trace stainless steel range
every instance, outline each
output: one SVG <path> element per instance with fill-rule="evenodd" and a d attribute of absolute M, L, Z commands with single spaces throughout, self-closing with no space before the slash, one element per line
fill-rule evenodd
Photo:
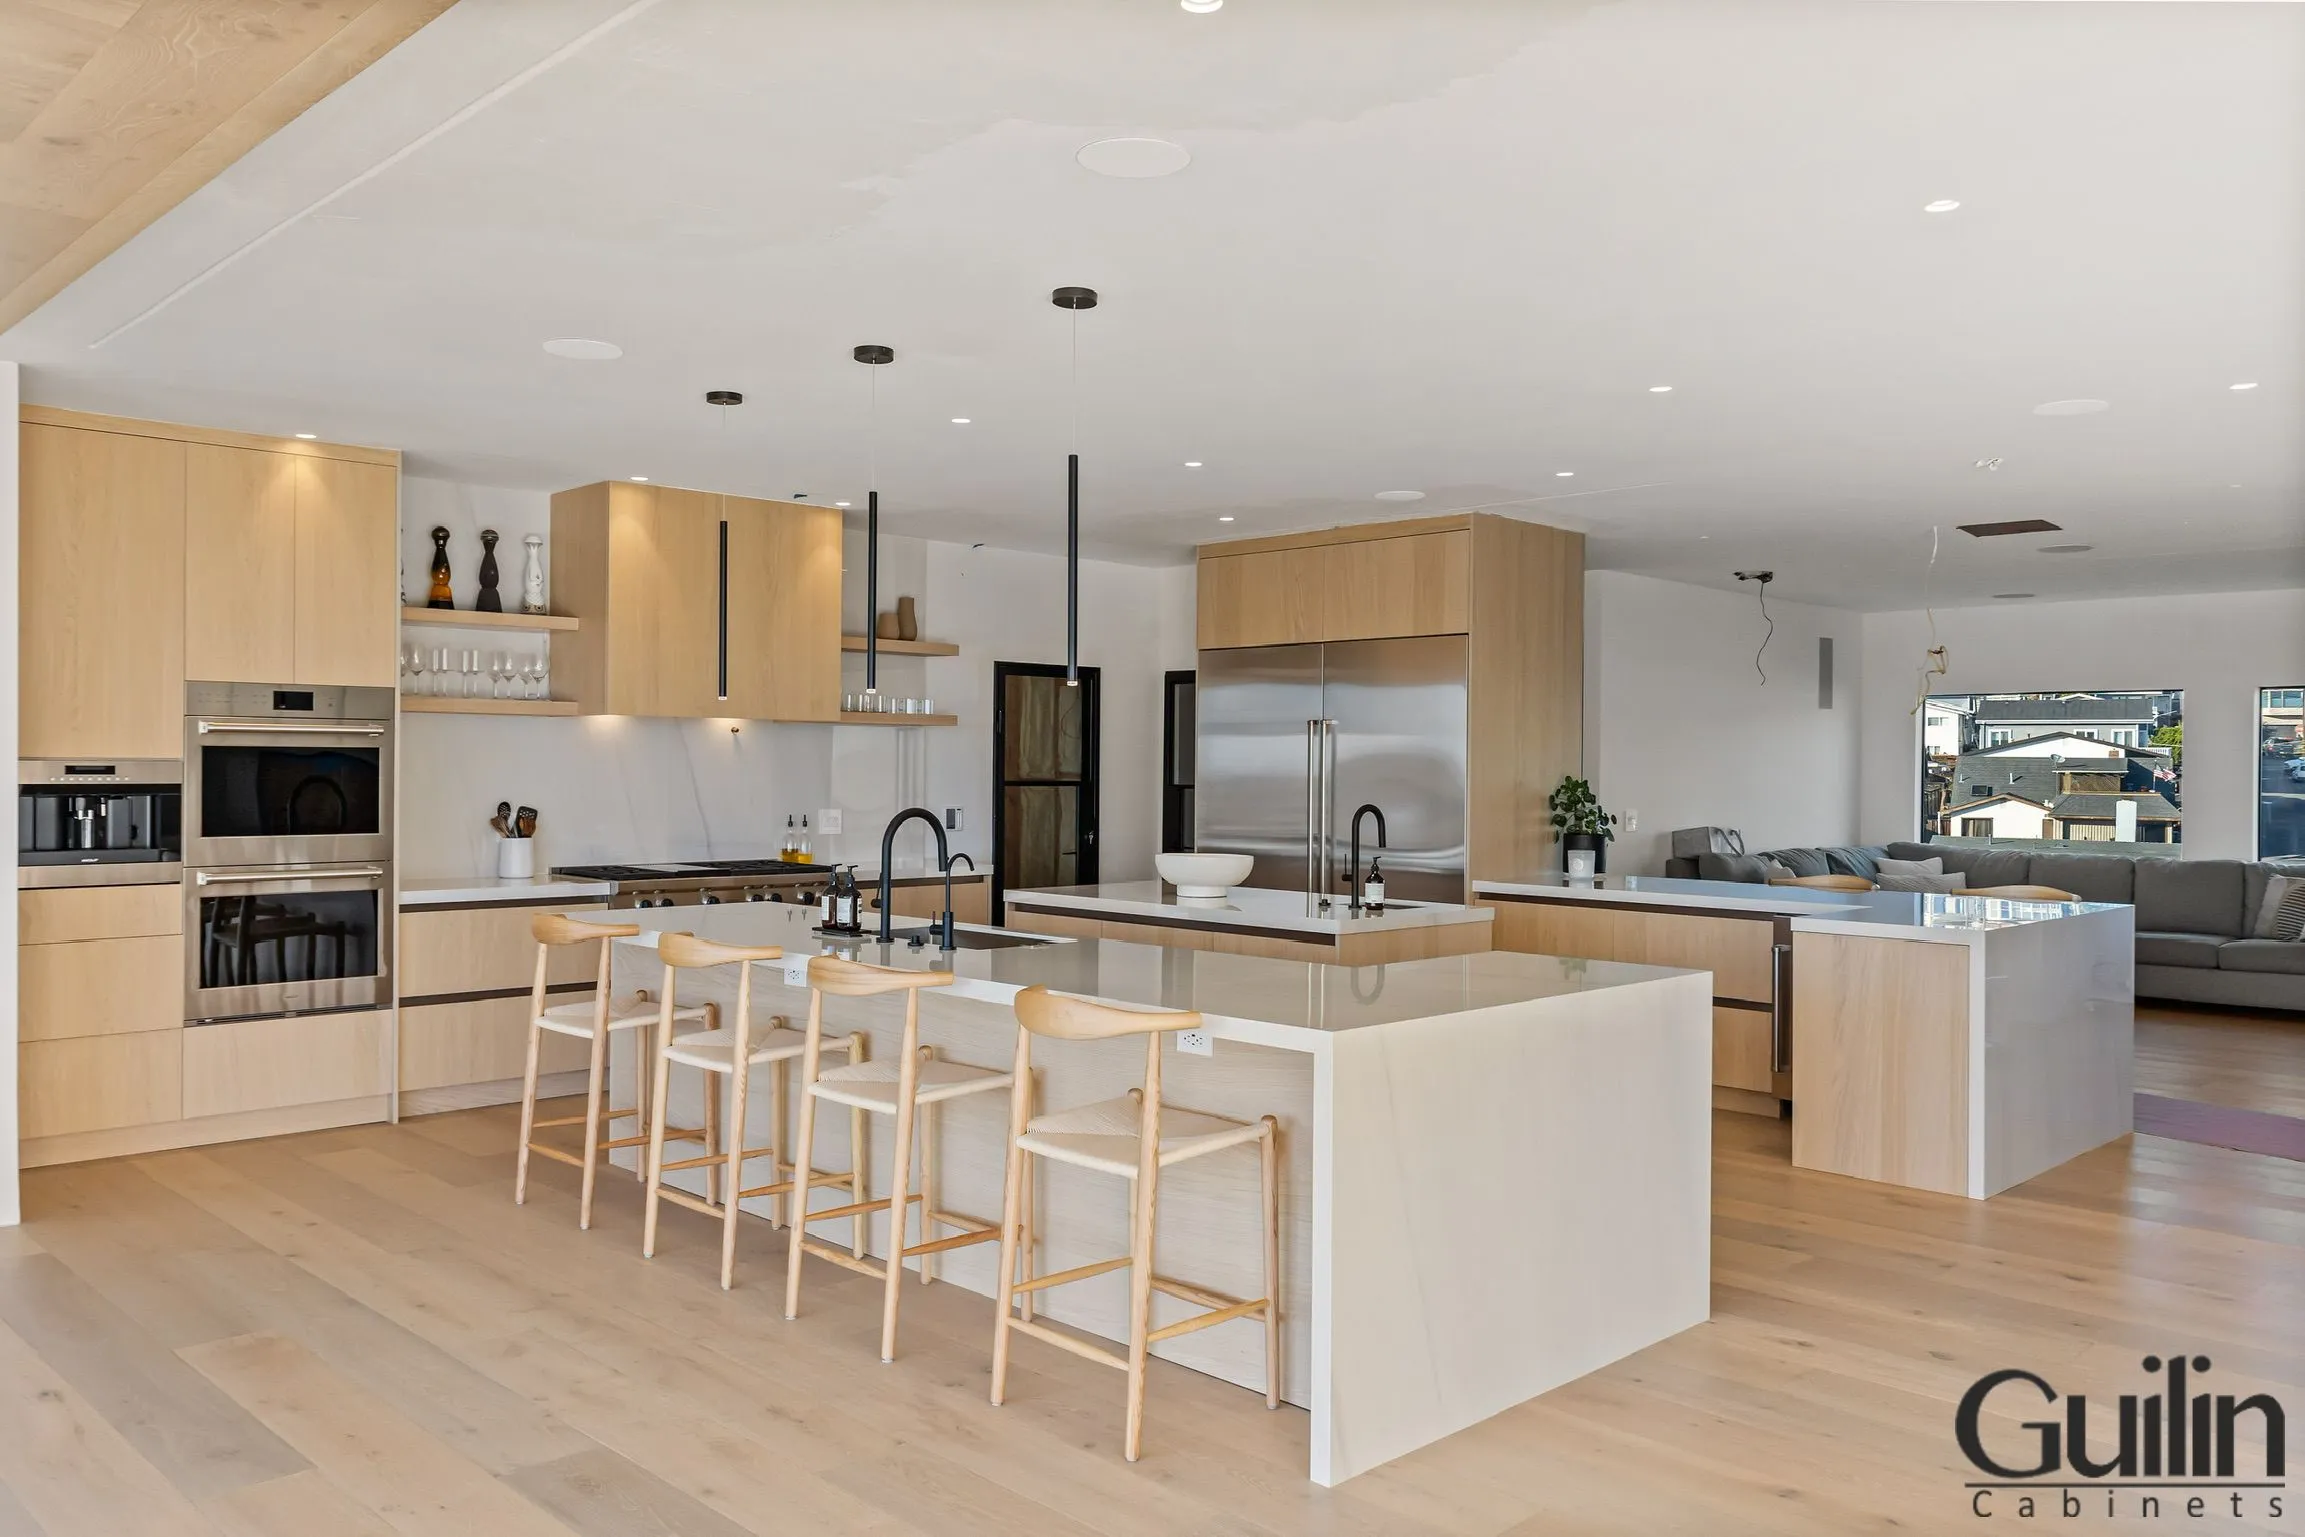
<path fill-rule="evenodd" d="M 560 879 L 613 884 L 610 908 L 647 908 L 749 901 L 813 904 L 832 880 L 833 866 L 769 859 L 555 867 L 551 874 Z"/>

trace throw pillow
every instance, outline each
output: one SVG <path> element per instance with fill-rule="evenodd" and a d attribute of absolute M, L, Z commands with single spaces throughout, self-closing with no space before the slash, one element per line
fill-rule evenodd
<path fill-rule="evenodd" d="M 1896 862 L 1884 860 L 1877 884 L 1881 890 L 1950 894 L 1962 891 L 1966 886 L 1966 878 L 1957 872 L 1931 872 L 1909 873 L 1891 871 L 1885 867 Z"/>
<path fill-rule="evenodd" d="M 1892 875 L 1908 876 L 1927 875 L 1939 875 L 1945 873 L 1942 856 L 1931 856 L 1925 859 L 1905 860 L 1882 857 L 1876 861 L 1880 879 L 1878 883 L 1887 886 L 1886 877 Z M 1887 888 L 1892 889 L 1919 889 L 1915 888 Z"/>
<path fill-rule="evenodd" d="M 2275 875 L 2269 878 L 2252 937 L 2293 943 L 2305 938 L 2305 877 Z"/>
<path fill-rule="evenodd" d="M 1825 850 L 1830 873 L 1857 876 L 1871 881 L 1879 874 L 1878 863 L 1884 852 L 1879 846 L 1836 846 Z"/>
<path fill-rule="evenodd" d="M 1795 876 L 1817 876 L 1830 873 L 1824 850 L 1816 848 L 1787 848 L 1771 851 L 1764 856 L 1784 866 Z"/>
<path fill-rule="evenodd" d="M 1790 880 L 1796 877 L 1797 871 L 1769 855 L 1762 856 L 1768 881 L 1772 884 L 1780 880 Z"/>

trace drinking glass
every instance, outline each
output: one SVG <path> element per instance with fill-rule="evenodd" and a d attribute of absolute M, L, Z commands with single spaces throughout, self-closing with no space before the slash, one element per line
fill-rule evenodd
<path fill-rule="evenodd" d="M 513 698 L 511 685 L 516 674 L 515 659 L 511 653 L 500 650 L 490 654 L 491 698 Z"/>
<path fill-rule="evenodd" d="M 454 692 L 451 676 L 453 669 L 453 660 L 451 650 L 445 647 L 435 647 L 432 656 L 432 670 L 434 677 L 433 694 L 446 697 Z"/>
<path fill-rule="evenodd" d="M 478 697 L 479 680 L 482 669 L 482 658 L 478 648 L 467 648 L 463 653 L 461 669 L 464 675 L 464 696 L 468 698 Z"/>

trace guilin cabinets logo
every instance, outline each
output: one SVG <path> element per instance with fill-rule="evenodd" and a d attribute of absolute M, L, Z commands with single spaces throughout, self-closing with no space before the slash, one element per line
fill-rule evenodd
<path fill-rule="evenodd" d="M 2268 1393 L 2237 1397 L 2203 1390 L 2213 1364 L 2207 1356 L 2144 1357 L 2151 1392 L 2120 1394 L 2110 1409 L 2079 1394 L 2063 1396 L 2043 1377 L 2022 1369 L 1995 1370 L 1972 1384 L 1959 1403 L 1953 1428 L 1966 1459 L 1988 1477 L 1966 1484 L 1975 1517 L 2113 1517 L 2128 1521 L 2162 1517 L 2195 1521 L 2221 1516 L 2258 1522 L 2284 1514 L 2285 1416 L 2281 1403 Z M 1989 1448 L 1980 1422 L 1989 1410 L 1996 1417 L 2037 1414 L 2021 1423 L 2022 1436 L 2000 1429 Z"/>

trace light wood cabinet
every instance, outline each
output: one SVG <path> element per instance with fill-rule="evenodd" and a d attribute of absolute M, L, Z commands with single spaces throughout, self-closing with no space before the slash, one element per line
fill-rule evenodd
<path fill-rule="evenodd" d="M 113 432 L 90 431 L 28 422 L 20 428 L 20 754 L 25 757 L 109 757 L 171 759 L 182 756 L 185 584 L 185 444 Z"/>
<path fill-rule="evenodd" d="M 729 531 L 728 700 L 719 713 L 748 718 L 787 721 L 832 721 L 840 714 L 841 517 L 836 509 L 727 497 L 723 508 Z"/>
<path fill-rule="evenodd" d="M 61 888 L 21 891 L 18 896 L 20 945 L 30 945 L 182 933 L 184 893 L 178 884 Z"/>
<path fill-rule="evenodd" d="M 391 687 L 396 683 L 399 609 L 397 569 L 398 475 L 394 469 L 374 464 L 308 456 L 298 461 L 295 503 L 294 683 Z"/>
<path fill-rule="evenodd" d="M 389 1083 L 386 1061 L 388 1015 L 382 1012 L 351 1012 L 276 1019 L 236 1021 L 184 1029 L 182 1053 L 182 1114 L 187 1118 L 323 1103 L 385 1094 Z"/>
<path fill-rule="evenodd" d="M 20 946 L 19 955 L 19 1034 L 22 1041 L 46 1040 L 164 1029 L 180 1024 L 183 1018 L 185 948 L 181 933 Z"/>
<path fill-rule="evenodd" d="M 520 1078 L 525 1069 L 529 1001 L 524 995 L 402 1008 L 397 1085 L 404 1093 Z M 589 1041 L 546 1031 L 540 1043 L 539 1073 L 582 1070 L 589 1064 Z M 631 1053 L 637 1033 L 626 1031 L 611 1047 L 622 1061 Z"/>
<path fill-rule="evenodd" d="M 1471 533 L 1462 530 L 1326 545 L 1323 639 L 1345 640 L 1462 633 L 1469 628 Z"/>
<path fill-rule="evenodd" d="M 1714 997 L 1766 1004 L 1772 1001 L 1774 928 L 1770 921 L 1645 911 L 1603 903 L 1572 900 L 1559 902 L 1483 902 L 1494 909 L 1493 945 L 1496 949 L 1712 971 Z"/>
<path fill-rule="evenodd" d="M 26 1042 L 19 1047 L 19 1128 L 22 1138 L 31 1139 L 173 1121 L 181 1116 L 183 1029 L 180 1025 L 160 1031 Z"/>
<path fill-rule="evenodd" d="M 839 700 L 840 521 L 833 509 L 618 482 L 575 488 L 552 498 L 555 599 L 583 625 L 556 642 L 555 665 L 584 713 L 822 721 L 837 719 Z"/>
<path fill-rule="evenodd" d="M 286 455 L 212 444 L 186 444 L 185 669 L 189 677 L 205 680 L 285 682 L 296 680 L 298 459 Z"/>
<path fill-rule="evenodd" d="M 532 987 L 536 949 L 530 924 L 536 909 L 522 905 L 469 908 L 403 908 L 399 915 L 399 995 L 405 1000 L 515 989 Z M 547 973 L 548 986 L 593 982 L 596 977 L 600 952 L 595 944 L 561 947 L 551 953 Z M 574 904 L 549 910 L 559 912 L 604 911 L 602 904 Z"/>
<path fill-rule="evenodd" d="M 1713 1084 L 1760 1094 L 1775 1093 L 1773 1016 L 1765 1010 L 1716 1005 L 1713 1011 Z"/>
<path fill-rule="evenodd" d="M 1197 638 L 1200 648 L 1215 649 L 1317 642 L 1326 639 L 1329 560 L 1325 548 L 1314 547 L 1202 556 L 1198 572 Z"/>

